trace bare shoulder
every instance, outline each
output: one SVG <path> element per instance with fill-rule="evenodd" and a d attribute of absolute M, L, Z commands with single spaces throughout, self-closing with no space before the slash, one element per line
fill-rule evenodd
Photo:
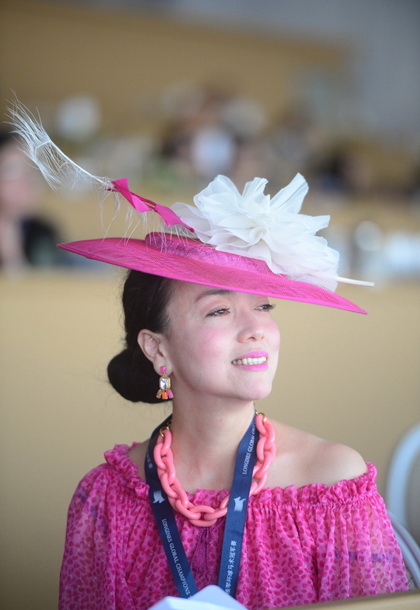
<path fill-rule="evenodd" d="M 270 487 L 278 485 L 283 487 L 290 485 L 302 486 L 315 483 L 331 485 L 339 481 L 353 479 L 365 473 L 367 469 L 366 463 L 357 451 L 346 445 L 325 440 L 314 435 L 279 422 L 273 422 L 276 432 L 277 457 L 273 465 L 271 480 L 267 481 Z"/>
<path fill-rule="evenodd" d="M 367 467 L 365 462 L 361 455 L 354 449 L 346 445 L 327 441 L 320 438 L 314 456 L 314 474 L 317 474 L 325 484 L 332 484 L 342 480 L 350 480 L 358 477 L 367 471 Z"/>

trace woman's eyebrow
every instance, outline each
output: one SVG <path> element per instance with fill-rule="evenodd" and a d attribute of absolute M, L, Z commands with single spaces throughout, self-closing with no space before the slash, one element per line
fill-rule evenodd
<path fill-rule="evenodd" d="M 197 302 L 201 299 L 207 296 L 225 294 L 231 294 L 233 291 L 225 289 L 212 288 L 214 289 L 209 289 L 204 291 L 197 296 L 196 301 Z"/>

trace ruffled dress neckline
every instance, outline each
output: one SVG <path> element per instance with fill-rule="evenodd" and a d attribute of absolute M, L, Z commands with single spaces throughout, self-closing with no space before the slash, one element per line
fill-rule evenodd
<path fill-rule="evenodd" d="M 290 504 L 312 504 L 349 501 L 371 492 L 376 494 L 376 479 L 377 471 L 375 465 L 366 461 L 367 471 L 354 479 L 345 479 L 331 485 L 319 483 L 313 483 L 298 487 L 291 485 L 284 488 L 278 486 L 273 488 L 264 488 L 256 496 L 252 496 L 249 500 L 250 506 L 257 504 L 283 503 Z M 139 443 L 133 443 L 132 445 L 118 444 L 105 453 L 105 459 L 108 465 L 120 474 L 123 478 L 127 487 L 134 489 L 139 497 L 148 497 L 149 485 L 138 475 L 137 466 L 128 455 L 128 451 Z M 217 490 L 197 489 L 195 493 L 187 493 L 189 500 L 197 504 L 206 504 L 216 507 L 229 492 L 228 490 Z"/>

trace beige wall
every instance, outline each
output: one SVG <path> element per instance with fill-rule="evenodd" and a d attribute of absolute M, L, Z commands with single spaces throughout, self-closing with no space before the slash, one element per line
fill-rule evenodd
<path fill-rule="evenodd" d="M 2 557 L 0 605 L 9 610 L 26 608 L 48 610 L 56 607 L 57 582 L 62 550 L 67 506 L 78 480 L 92 467 L 101 462 L 103 452 L 117 443 L 144 439 L 165 414 L 164 409 L 124 403 L 106 383 L 106 363 L 120 347 L 119 271 L 110 276 L 96 277 L 92 274 L 34 274 L 16 280 L 0 278 L 0 318 L 1 322 L 0 379 L 2 409 L 1 444 L 2 517 L 1 540 Z M 420 340 L 419 309 L 420 289 L 418 285 L 403 284 L 383 289 L 354 288 L 340 291 L 369 310 L 368 316 L 283 301 L 278 301 L 275 314 L 282 331 L 281 359 L 275 387 L 270 398 L 261 407 L 270 415 L 328 438 L 350 444 L 378 466 L 380 490 L 384 490 L 384 480 L 391 452 L 401 435 L 418 419 Z"/>

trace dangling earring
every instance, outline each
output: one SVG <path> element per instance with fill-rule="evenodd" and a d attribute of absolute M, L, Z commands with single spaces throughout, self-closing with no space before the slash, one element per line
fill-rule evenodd
<path fill-rule="evenodd" d="M 159 379 L 159 389 L 155 397 L 165 400 L 173 398 L 173 394 L 171 390 L 171 382 L 170 378 L 166 373 L 166 366 L 161 366 L 160 371 L 161 375 Z"/>

